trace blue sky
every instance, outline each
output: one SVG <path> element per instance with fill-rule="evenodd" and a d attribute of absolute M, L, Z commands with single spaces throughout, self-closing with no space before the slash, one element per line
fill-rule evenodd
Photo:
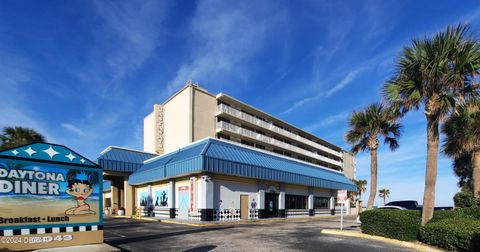
<path fill-rule="evenodd" d="M 344 148 L 348 148 L 343 139 L 350 113 L 380 99 L 380 87 L 392 73 L 394 60 L 403 45 L 408 44 L 411 38 L 432 34 L 450 24 L 470 22 L 475 33 L 480 33 L 480 5 L 475 1 L 177 1 L 0 1 L 0 127 L 14 125 L 33 127 L 45 135 L 49 141 L 66 145 L 94 160 L 108 144 L 141 149 L 143 141 L 143 117 L 151 111 L 154 103 L 160 103 L 191 79 L 213 93 L 224 92 L 315 134 Z M 415 199 L 421 201 L 423 194 L 426 148 L 425 120 L 421 112 L 409 114 L 404 120 L 404 128 L 400 149 L 393 153 L 384 148 L 379 151 L 379 188 L 388 187 L 391 192 L 390 199 Z M 452 205 L 452 197 L 457 188 L 450 161 L 440 156 L 436 205 Z M 369 179 L 369 154 L 360 153 L 357 158 L 357 177 L 363 179 Z"/>

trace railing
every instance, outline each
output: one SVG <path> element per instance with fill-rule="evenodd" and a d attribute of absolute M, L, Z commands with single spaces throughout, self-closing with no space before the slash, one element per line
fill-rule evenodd
<path fill-rule="evenodd" d="M 229 114 L 238 118 L 272 131 L 300 142 L 303 142 L 318 149 L 326 152 L 338 157 L 342 158 L 342 153 L 331 149 L 327 147 L 307 139 L 301 136 L 280 128 L 272 124 L 245 113 L 236 109 L 231 107 L 224 104 L 218 105 L 218 111 Z"/>
<path fill-rule="evenodd" d="M 277 140 L 273 138 L 260 134 L 226 122 L 217 122 L 217 129 L 225 130 L 240 135 L 263 142 L 289 150 L 293 152 L 298 153 L 326 162 L 339 166 L 343 166 L 341 162 L 323 156 L 303 149 Z"/>

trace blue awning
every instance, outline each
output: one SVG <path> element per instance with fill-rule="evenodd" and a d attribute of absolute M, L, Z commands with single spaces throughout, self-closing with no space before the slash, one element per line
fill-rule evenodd
<path fill-rule="evenodd" d="M 331 189 L 346 189 L 349 191 L 356 191 L 356 186 L 347 178 L 341 172 L 337 172 L 330 169 L 283 157 L 266 152 L 245 147 L 217 139 L 207 138 L 205 140 L 195 143 L 173 152 L 151 159 L 129 177 L 129 183 L 133 185 L 138 185 L 162 180 L 166 178 L 194 173 L 208 172 L 266 180 L 316 187 Z"/>
<path fill-rule="evenodd" d="M 101 155 L 97 160 L 98 165 L 102 167 L 105 171 L 128 172 L 133 172 L 137 170 L 143 166 L 144 161 L 157 156 L 156 154 L 123 148 L 119 147 L 111 146 L 104 150 Z"/>

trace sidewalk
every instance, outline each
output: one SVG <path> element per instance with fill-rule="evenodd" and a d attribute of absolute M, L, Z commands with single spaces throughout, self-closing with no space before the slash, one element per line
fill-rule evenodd
<path fill-rule="evenodd" d="M 34 250 L 34 252 L 64 252 L 62 251 L 69 252 L 117 252 L 121 250 L 105 243 L 100 244 L 81 245 L 66 247 L 62 247 L 43 249 Z"/>
<path fill-rule="evenodd" d="M 305 222 L 327 220 L 339 222 L 340 215 L 328 215 L 326 216 L 298 217 L 286 218 L 270 218 L 266 219 L 244 220 L 220 221 L 208 221 L 188 220 L 176 219 L 153 217 L 146 217 L 134 218 L 131 216 L 110 216 L 116 218 L 129 218 L 148 221 L 152 221 L 184 225 L 199 227 L 234 225 L 263 224 L 279 222 Z M 352 215 L 344 216 L 345 225 L 344 228 L 346 230 L 359 230 L 358 226 L 352 226 L 352 221 L 356 221 L 356 216 Z"/>

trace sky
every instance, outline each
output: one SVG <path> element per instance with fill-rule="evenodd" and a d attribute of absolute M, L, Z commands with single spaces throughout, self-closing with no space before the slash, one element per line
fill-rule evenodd
<path fill-rule="evenodd" d="M 394 72 L 394 64 L 403 46 L 409 45 L 412 39 L 431 35 L 449 25 L 469 23 L 474 34 L 480 34 L 480 6 L 477 1 L 287 1 L 281 0 L 247 1 L 210 0 L 192 1 L 28 1 L 0 0 L 0 127 L 11 126 L 31 127 L 44 134 L 49 142 L 64 144 L 93 160 L 109 145 L 143 149 L 143 118 L 153 110 L 153 104 L 162 102 L 190 80 L 213 93 L 223 92 L 280 118 L 348 150 L 344 135 L 348 128 L 348 117 L 354 111 L 381 100 L 380 88 Z M 409 113 L 402 121 L 404 125 L 399 149 L 393 153 L 383 146 L 379 151 L 378 188 L 390 188 L 390 200 L 413 199 L 422 203 L 426 154 L 426 122 L 422 111 Z M 452 206 L 452 196 L 458 191 L 450 160 L 440 154 L 435 202 L 439 206 Z M 370 180 L 370 158 L 368 153 L 358 153 L 357 158 L 357 178 Z M 377 197 L 376 204 L 381 206 L 382 200 Z M 368 189 L 362 198 L 367 201 Z"/>

